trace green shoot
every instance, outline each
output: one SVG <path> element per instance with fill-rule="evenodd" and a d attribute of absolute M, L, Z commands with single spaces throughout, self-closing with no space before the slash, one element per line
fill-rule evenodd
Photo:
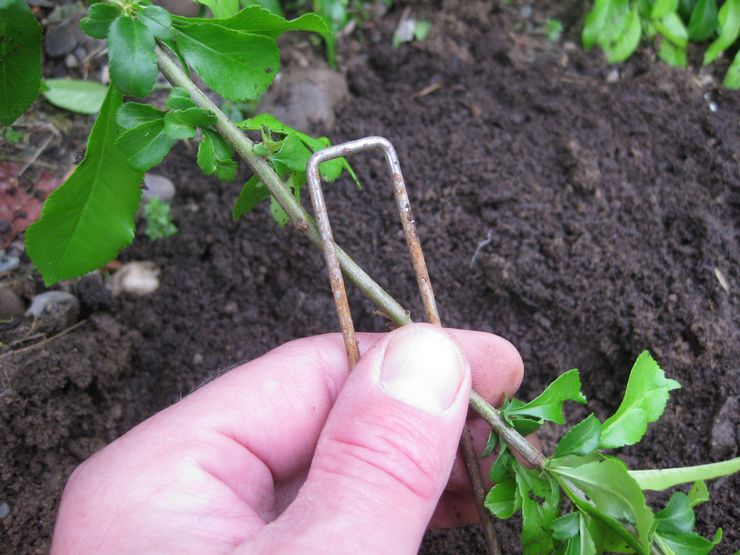
<path fill-rule="evenodd" d="M 173 222 L 170 210 L 170 205 L 156 197 L 152 197 L 146 204 L 143 210 L 143 217 L 146 223 L 145 233 L 148 238 L 153 241 L 174 236 L 179 231 Z"/>

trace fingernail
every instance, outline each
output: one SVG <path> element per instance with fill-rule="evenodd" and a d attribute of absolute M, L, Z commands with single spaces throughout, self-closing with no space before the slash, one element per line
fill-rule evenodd
<path fill-rule="evenodd" d="M 397 331 L 391 338 L 384 357 L 380 374 L 381 388 L 391 396 L 414 407 L 433 413 L 445 411 L 452 405 L 465 375 L 467 365 L 457 345 L 442 332 L 422 327 L 412 327 Z"/>

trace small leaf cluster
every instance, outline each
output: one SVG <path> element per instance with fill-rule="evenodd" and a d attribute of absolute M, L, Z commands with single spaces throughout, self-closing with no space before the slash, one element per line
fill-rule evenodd
<path fill-rule="evenodd" d="M 329 139 L 325 137 L 314 138 L 288 126 L 269 114 L 260 114 L 239 124 L 240 128 L 246 131 L 257 131 L 261 133 L 261 141 L 255 145 L 254 152 L 265 158 L 279 177 L 287 182 L 297 200 L 301 201 L 301 191 L 306 183 L 306 165 L 312 154 L 331 145 Z M 252 210 L 258 204 L 269 197 L 267 189 L 257 176 L 252 176 L 243 187 L 232 210 L 232 216 L 235 221 Z M 319 170 L 322 179 L 327 182 L 334 182 L 345 169 L 359 188 L 357 176 L 344 157 L 321 163 Z M 270 206 L 270 210 L 273 217 L 280 226 L 284 226 L 290 219 L 273 197 Z M 201 163 L 200 151 L 197 160 Z"/>
<path fill-rule="evenodd" d="M 507 519 L 520 511 L 522 515 L 521 545 L 524 554 L 555 553 L 573 555 L 611 552 L 672 555 L 708 553 L 721 539 L 720 529 L 711 541 L 695 533 L 693 507 L 709 498 L 703 482 L 697 482 L 688 495 L 676 491 L 664 509 L 655 513 L 647 506 L 643 491 L 651 485 L 637 482 L 623 462 L 615 457 L 604 454 L 601 450 L 636 444 L 645 435 L 648 424 L 657 420 L 663 413 L 671 390 L 681 387 L 676 381 L 668 379 L 650 354 L 644 351 L 633 365 L 622 402 L 614 414 L 602 422 L 591 413 L 561 437 L 553 454 L 546 459 L 542 469 L 530 469 L 517 460 L 508 446 L 492 432 L 483 455 L 488 456 L 498 447 L 498 455 L 490 471 L 490 479 L 495 484 L 486 497 L 485 507 L 497 517 Z M 507 400 L 501 410 L 502 417 L 522 434 L 534 433 L 545 421 L 564 425 L 563 405 L 567 400 L 585 404 L 578 371 L 573 369 L 560 376 L 532 401 Z"/>
<path fill-rule="evenodd" d="M 177 234 L 178 230 L 172 219 L 170 205 L 157 197 L 152 197 L 146 204 L 143 210 L 143 217 L 146 223 L 145 230 L 145 234 L 150 240 L 154 241 L 165 238 L 171 237 Z"/>
<path fill-rule="evenodd" d="M 604 50 L 610 63 L 620 62 L 629 58 L 638 46 L 643 35 L 649 39 L 660 37 L 659 57 L 668 64 L 678 67 L 686 67 L 686 50 L 689 42 L 702 43 L 711 41 L 705 52 L 703 60 L 704 65 L 710 64 L 718 58 L 722 52 L 729 50 L 736 44 L 740 35 L 740 0 L 726 0 L 719 7 L 718 0 L 595 0 L 593 7 L 586 17 L 582 34 L 583 46 L 588 49 L 598 44 Z M 740 53 L 736 53 L 722 84 L 731 89 L 740 89 Z"/>

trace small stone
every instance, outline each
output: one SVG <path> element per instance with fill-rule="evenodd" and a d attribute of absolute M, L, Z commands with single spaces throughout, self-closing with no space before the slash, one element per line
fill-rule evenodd
<path fill-rule="evenodd" d="M 51 57 L 62 57 L 72 52 L 78 44 L 82 37 L 79 25 L 79 21 L 75 16 L 61 23 L 48 26 L 45 38 L 45 51 Z"/>
<path fill-rule="evenodd" d="M 10 322 L 23 315 L 25 311 L 25 307 L 23 301 L 15 291 L 6 287 L 0 287 L 0 323 L 5 322 Z"/>
<path fill-rule="evenodd" d="M 0 502 L 0 519 L 5 519 L 10 513 L 10 507 L 8 503 L 3 501 L 4 502 Z"/>
<path fill-rule="evenodd" d="M 287 69 L 264 96 L 258 109 L 259 113 L 270 113 L 288 125 L 304 132 L 326 133 L 332 130 L 335 124 L 335 107 L 350 96 L 344 75 L 329 69 L 317 68 Z"/>
<path fill-rule="evenodd" d="M 0 274 L 10 273 L 11 272 L 18 268 L 20 262 L 18 257 L 7 254 L 2 254 L 0 257 Z"/>
<path fill-rule="evenodd" d="M 66 67 L 71 69 L 76 68 L 79 66 L 79 60 L 73 55 L 75 54 L 67 54 L 65 58 L 65 65 Z"/>
<path fill-rule="evenodd" d="M 145 261 L 137 261 L 124 264 L 112 277 L 110 286 L 114 296 L 124 294 L 134 296 L 144 296 L 152 293 L 158 289 L 159 285 L 159 270 L 153 262 Z"/>
<path fill-rule="evenodd" d="M 173 199 L 176 191 L 173 182 L 168 178 L 161 175 L 147 173 L 144 177 L 145 188 L 142 197 L 142 204 L 144 204 L 155 197 L 166 203 L 170 203 Z"/>
<path fill-rule="evenodd" d="M 614 83 L 618 81 L 619 81 L 620 77 L 619 70 L 616 68 L 612 68 L 608 73 L 606 77 L 606 82 L 609 83 Z"/>
<path fill-rule="evenodd" d="M 740 396 L 732 396 L 727 398 L 714 419 L 711 436 L 711 454 L 714 459 L 722 459 L 732 457 L 736 455 L 738 451 L 738 433 L 737 416 L 740 412 Z"/>
<path fill-rule="evenodd" d="M 709 105 L 709 109 L 711 112 L 715 112 L 718 110 L 718 106 L 716 102 L 710 102 Z"/>
<path fill-rule="evenodd" d="M 75 296 L 70 293 L 63 291 L 47 291 L 33 298 L 32 302 L 25 314 L 34 317 L 36 329 L 41 332 L 47 334 L 52 334 L 57 333 L 73 325 L 77 320 L 80 308 L 79 301 Z"/>
<path fill-rule="evenodd" d="M 199 353 L 194 353 L 192 361 L 194 366 L 201 366 L 204 360 L 203 355 Z"/>
<path fill-rule="evenodd" d="M 223 311 L 226 314 L 234 314 L 238 312 L 238 306 L 237 302 L 232 300 L 224 304 Z"/>

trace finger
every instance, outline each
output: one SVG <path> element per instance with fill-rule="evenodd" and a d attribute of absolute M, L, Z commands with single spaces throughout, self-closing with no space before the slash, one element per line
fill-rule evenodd
<path fill-rule="evenodd" d="M 457 450 L 458 442 L 467 414 L 471 378 L 469 363 L 450 334 L 435 326 L 417 323 L 391 333 L 366 354 L 348 378 L 333 407 L 317 445 L 307 480 L 296 499 L 276 521 L 265 528 L 247 547 L 253 552 L 272 551 L 311 553 L 325 552 L 329 545 L 342 552 L 415 553 L 446 484 Z M 396 511 L 403 507 L 403 519 Z"/>

